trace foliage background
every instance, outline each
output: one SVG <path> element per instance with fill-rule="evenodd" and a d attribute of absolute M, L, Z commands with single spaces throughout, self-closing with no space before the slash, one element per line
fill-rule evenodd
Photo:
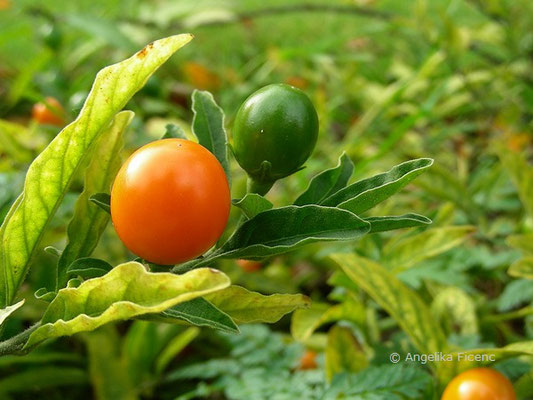
<path fill-rule="evenodd" d="M 334 166 L 343 150 L 355 163 L 355 179 L 365 177 L 413 157 L 432 157 L 436 164 L 401 193 L 372 211 L 375 215 L 400 214 L 415 210 L 431 217 L 435 223 L 428 228 L 368 236 L 357 242 L 308 246 L 296 252 L 267 261 L 260 272 L 246 273 L 230 260 L 218 265 L 237 283 L 265 294 L 279 292 L 309 294 L 317 304 L 349 304 L 350 312 L 318 322 L 316 333 L 298 336 L 294 320 L 311 317 L 296 312 L 292 321 L 286 318 L 270 328 L 259 326 L 246 327 L 241 337 L 137 322 L 106 328 L 105 332 L 58 341 L 25 360 L 0 358 L 0 390 L 20 398 L 34 398 L 36 391 L 47 398 L 71 398 L 91 387 L 98 398 L 116 398 L 294 398 L 294 390 L 321 398 L 343 383 L 329 384 L 327 376 L 364 370 L 364 366 L 389 369 L 388 353 L 413 351 L 405 328 L 381 309 L 381 305 L 358 288 L 348 287 L 328 255 L 345 250 L 384 265 L 421 297 L 438 320 L 450 342 L 463 348 L 500 347 L 532 338 L 530 270 L 522 268 L 532 245 L 519 240 L 532 232 L 531 197 L 526 189 L 533 176 L 530 171 L 532 114 L 533 4 L 526 0 L 450 0 L 268 1 L 76 1 L 0 0 L 0 118 L 26 127 L 15 137 L 3 135 L 0 144 L 0 204 L 2 218 L 19 192 L 29 163 L 60 129 L 31 121 L 31 105 L 47 96 L 57 97 L 73 120 L 80 108 L 98 69 L 123 59 L 154 39 L 182 32 L 193 32 L 195 40 L 169 60 L 127 107 L 136 113 L 128 134 L 125 153 L 160 136 L 168 122 L 179 124 L 190 134 L 190 95 L 195 88 L 211 91 L 225 112 L 229 133 L 237 107 L 252 91 L 272 82 L 286 82 L 305 89 L 317 107 L 321 123 L 319 143 L 306 169 L 275 185 L 268 198 L 276 205 L 291 203 L 317 172 Z M 46 304 L 33 298 L 33 291 L 50 284 L 48 271 L 56 261 L 53 256 L 43 251 L 35 262 L 24 291 L 29 304 L 7 323 L 3 336 L 7 338 L 41 314 Z M 66 197 L 42 244 L 63 248 L 66 226 L 82 186 L 81 177 Z M 400 398 L 433 398 L 446 380 L 423 364 L 414 373 L 433 372 L 433 378 L 413 377 L 413 387 L 393 392 Z M 513 379 L 523 398 L 532 396 L 530 357 L 499 361 L 496 366 Z M 168 375 L 162 379 L 148 350 L 170 337 L 183 337 L 185 350 L 171 360 Z M 114 264 L 129 257 L 109 226 L 94 254 Z M 304 347 L 318 352 L 318 368 L 307 372 L 296 369 Z M 358 362 L 333 362 L 335 345 L 343 340 L 353 343 L 350 357 Z M 245 194 L 245 176 L 233 161 L 235 199 Z M 106 364 L 117 366 L 109 383 L 99 368 Z M 512 264 L 518 272 L 510 276 L 507 271 Z"/>

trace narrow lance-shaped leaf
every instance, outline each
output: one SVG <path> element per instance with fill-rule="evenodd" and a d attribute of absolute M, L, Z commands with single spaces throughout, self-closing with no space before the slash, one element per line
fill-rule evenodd
<path fill-rule="evenodd" d="M 508 245 L 519 250 L 523 252 L 527 255 L 533 256 L 533 233 L 526 233 L 524 234 L 514 235 L 507 237 L 506 241 Z"/>
<path fill-rule="evenodd" d="M 109 194 L 105 193 L 97 193 L 93 195 L 92 195 L 89 199 L 92 203 L 99 207 L 103 210 L 109 214 L 110 214 L 111 210 L 110 209 L 110 201 L 111 199 Z"/>
<path fill-rule="evenodd" d="M 25 163 L 31 161 L 32 156 L 32 152 L 18 140 L 22 132 L 26 132 L 28 130 L 25 126 L 5 120 L 0 120 L 0 153 L 5 153 L 18 162 Z"/>
<path fill-rule="evenodd" d="M 239 329 L 230 316 L 216 307 L 204 298 L 197 298 L 187 302 L 181 303 L 160 313 L 163 322 L 171 322 L 174 320 L 184 321 L 195 326 L 207 327 L 227 332 L 238 333 Z"/>
<path fill-rule="evenodd" d="M 449 287 L 440 291 L 435 297 L 431 306 L 431 310 L 436 319 L 441 322 L 441 326 L 446 326 L 451 334 L 457 326 L 462 335 L 473 335 L 478 334 L 478 322 L 475 303 L 471 297 L 461 289 L 457 287 Z"/>
<path fill-rule="evenodd" d="M 433 257 L 461 244 L 466 240 L 473 231 L 473 226 L 448 226 L 446 227 L 430 229 L 415 236 L 410 236 L 391 241 L 384 247 L 383 251 L 384 255 L 383 259 L 385 265 L 396 272 L 402 271 L 411 267 L 427 258 Z"/>
<path fill-rule="evenodd" d="M 175 337 L 172 340 L 163 350 L 156 360 L 155 365 L 156 372 L 159 374 L 163 372 L 173 359 L 201 333 L 200 329 L 195 327 L 191 327 L 186 330 Z"/>
<path fill-rule="evenodd" d="M 85 361 L 84 357 L 79 354 L 71 352 L 55 351 L 44 351 L 28 354 L 23 357 L 15 355 L 5 355 L 0 358 L 0 369 L 12 368 L 12 367 L 20 365 L 24 366 L 35 365 L 55 365 L 59 364 L 64 365 L 66 364 L 83 365 Z"/>
<path fill-rule="evenodd" d="M 321 204 L 322 201 L 331 196 L 346 186 L 353 172 L 354 168 L 353 162 L 351 160 L 344 152 L 339 159 L 339 164 L 334 168 L 324 171 L 313 178 L 310 183 L 308 188 L 294 202 L 295 205 L 315 204 Z"/>
<path fill-rule="evenodd" d="M 336 254 L 331 257 L 354 282 L 366 292 L 395 319 L 402 329 L 411 339 L 415 345 L 422 353 L 429 354 L 446 350 L 447 345 L 444 333 L 433 317 L 429 309 L 419 296 L 383 267 L 371 260 L 351 254 Z"/>
<path fill-rule="evenodd" d="M 309 308 L 296 310 L 292 316 L 291 325 L 291 333 L 296 340 L 303 342 L 310 338 L 313 333 L 321 326 L 335 321 L 344 320 L 353 322 L 360 325 L 364 324 L 366 317 L 366 311 L 362 304 L 351 301 L 344 301 L 346 302 L 331 306 L 324 304 L 314 304 Z"/>
<path fill-rule="evenodd" d="M 432 221 L 428 218 L 424 216 L 412 213 L 399 216 L 391 216 L 371 217 L 363 219 L 371 224 L 371 228 L 369 233 L 375 233 L 399 229 L 422 226 L 431 224 Z"/>
<path fill-rule="evenodd" d="M 227 288 L 210 294 L 204 297 L 227 314 L 238 323 L 266 322 L 271 323 L 277 322 L 282 316 L 299 308 L 305 308 L 309 306 L 311 301 L 308 297 L 300 294 L 277 294 L 266 296 L 259 293 L 253 292 L 239 286 L 231 286 Z"/>
<path fill-rule="evenodd" d="M 452 353 L 452 355 L 456 361 L 463 364 L 462 369 L 469 366 L 472 362 L 468 363 L 467 355 L 482 355 L 481 363 L 485 364 L 489 364 L 503 359 L 521 356 L 533 356 L 533 341 L 524 341 L 520 342 L 516 342 L 499 348 L 487 348 L 473 349 Z"/>
<path fill-rule="evenodd" d="M 517 154 L 505 149 L 504 145 L 501 145 L 496 148 L 503 165 L 510 175 L 512 180 L 518 191 L 519 197 L 530 217 L 533 217 L 533 166 L 528 163 L 524 154 Z"/>
<path fill-rule="evenodd" d="M 508 275 L 519 278 L 533 279 L 533 256 L 528 256 L 516 261 L 509 267 L 508 271 Z"/>
<path fill-rule="evenodd" d="M 128 400 L 134 400 L 138 399 L 134 382 L 129 375 L 127 360 L 121 355 L 120 337 L 116 331 L 116 327 L 112 325 L 108 325 L 82 336 L 86 344 L 88 359 L 88 368 L 92 387 L 98 400 L 109 400 L 113 399 Z"/>
<path fill-rule="evenodd" d="M 120 152 L 123 146 L 122 135 L 134 116 L 131 111 L 124 111 L 116 115 L 111 125 L 101 136 L 97 141 L 89 164 L 86 170 L 84 189 L 76 203 L 73 217 L 67 229 L 68 243 L 62 253 L 57 265 L 57 272 L 56 291 L 65 286 L 68 277 L 67 272 L 69 265 L 77 259 L 90 256 L 97 244 L 109 220 L 109 215 L 90 202 L 89 198 L 90 194 L 109 190 L 113 180 L 121 165 Z"/>
<path fill-rule="evenodd" d="M 84 386 L 88 384 L 88 377 L 85 369 L 72 367 L 58 366 L 38 366 L 40 367 L 27 369 L 11 375 L 3 376 L 0 379 L 0 397 L 6 399 L 13 398 L 8 396 L 9 394 L 20 393 L 27 393 L 29 388 L 39 389 L 43 391 L 49 388 L 54 388 L 63 386 L 67 386 L 71 387 L 77 385 Z"/>
<path fill-rule="evenodd" d="M 309 243 L 320 241 L 353 240 L 369 232 L 370 224 L 364 221 L 351 212 L 335 208 L 312 205 L 300 206 L 288 206 L 265 211 L 243 223 L 224 245 L 210 256 L 175 267 L 173 271 L 178 272 L 208 264 L 219 258 L 234 258 L 257 259 L 283 253 Z"/>
<path fill-rule="evenodd" d="M 360 214 L 370 209 L 381 202 L 385 200 L 401 189 L 418 176 L 433 164 L 433 159 L 422 158 L 405 162 L 394 167 L 389 171 L 361 181 L 352 184 L 341 190 L 324 200 L 321 204 L 325 206 L 336 206 L 350 211 L 356 214 Z"/>
<path fill-rule="evenodd" d="M 11 314 L 18 309 L 24 304 L 25 300 L 24 299 L 13 305 L 5 307 L 4 309 L 0 309 L 0 327 Z"/>
<path fill-rule="evenodd" d="M 162 139 L 172 138 L 187 139 L 187 137 L 185 133 L 181 127 L 175 124 L 167 124 L 166 127 L 166 131 L 164 135 L 163 134 Z"/>
<path fill-rule="evenodd" d="M 268 200 L 262 196 L 258 194 L 254 193 L 248 193 L 241 199 L 232 201 L 233 205 L 241 209 L 246 217 L 250 219 L 262 212 L 273 208 L 273 204 Z"/>
<path fill-rule="evenodd" d="M 317 241 L 342 240 L 348 240 L 358 238 L 369 231 L 369 224 L 362 220 L 352 213 L 339 209 L 322 207 L 314 205 L 301 206 L 303 207 L 290 206 L 269 210 L 259 214 L 252 219 L 244 223 L 234 235 L 220 249 L 221 253 L 241 258 L 254 257 L 263 257 L 284 252 L 301 245 Z"/>
<path fill-rule="evenodd" d="M 201 145 L 205 147 L 214 154 L 224 169 L 228 182 L 231 183 L 230 167 L 228 160 L 227 147 L 228 143 L 227 136 L 224 126 L 224 115 L 223 111 L 216 103 L 211 93 L 204 91 L 194 90 L 192 97 L 192 109 L 194 113 L 192 128 Z"/>
<path fill-rule="evenodd" d="M 112 267 L 110 264 L 103 260 L 94 258 L 84 257 L 76 260 L 69 265 L 66 272 L 68 276 L 80 276 L 85 280 L 93 278 L 102 276 L 111 271 Z"/>
<path fill-rule="evenodd" d="M 163 39 L 150 44 L 127 60 L 105 68 L 98 73 L 90 93 L 77 119 L 62 130 L 41 154 L 34 160 L 27 173 L 23 193 L 12 206 L 0 230 L 0 238 L 2 245 L 0 249 L 0 308 L 11 303 L 29 268 L 29 263 L 47 224 L 51 219 L 88 151 L 103 129 L 107 127 L 116 113 L 122 109 L 131 98 L 144 84 L 157 68 L 161 65 L 176 51 L 191 40 L 192 35 L 184 34 Z"/>
<path fill-rule="evenodd" d="M 207 268 L 194 270 L 182 275 L 166 273 L 148 273 L 140 263 L 130 262 L 118 266 L 102 277 L 83 282 L 79 287 L 62 289 L 48 307 L 41 321 L 41 326 L 32 333 L 24 348 L 29 349 L 46 339 L 93 330 L 109 322 L 128 319 L 150 313 L 159 313 L 178 304 L 227 287 L 230 282 L 228 277 L 219 271 Z"/>
<path fill-rule="evenodd" d="M 348 328 L 336 325 L 329 330 L 328 335 L 327 346 L 325 351 L 326 361 L 326 372 L 329 382 L 337 374 L 344 372 L 351 373 L 360 371 L 364 369 L 368 366 L 368 359 L 359 343 Z"/>

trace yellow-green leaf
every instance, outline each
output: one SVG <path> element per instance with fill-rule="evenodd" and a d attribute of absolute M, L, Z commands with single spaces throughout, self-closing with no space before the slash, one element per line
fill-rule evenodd
<path fill-rule="evenodd" d="M 331 381 L 334 375 L 344 372 L 351 373 L 359 372 L 368 366 L 368 359 L 359 343 L 348 328 L 336 325 L 329 331 L 327 345 L 325 354 L 326 356 L 326 374 L 329 381 Z"/>
<path fill-rule="evenodd" d="M 521 259 L 515 262 L 510 266 L 508 270 L 508 274 L 514 277 L 520 278 L 533 279 L 533 256 L 529 256 Z"/>
<path fill-rule="evenodd" d="M 235 322 L 240 323 L 263 322 L 273 323 L 278 321 L 282 316 L 295 310 L 295 309 L 308 307 L 311 302 L 309 298 L 300 294 L 275 294 L 266 296 L 259 293 L 250 291 L 240 286 L 231 286 L 223 290 L 209 294 L 205 298 L 218 308 L 229 315 Z"/>
<path fill-rule="evenodd" d="M 76 203 L 73 217 L 68 227 L 68 242 L 59 259 L 57 267 L 57 279 L 56 290 L 64 287 L 67 281 L 67 268 L 77 259 L 90 256 L 97 244 L 109 220 L 109 214 L 94 205 L 89 199 L 92 194 L 109 191 L 114 178 L 121 165 L 120 153 L 123 142 L 122 137 L 125 130 L 135 115 L 130 111 L 125 111 L 117 114 L 109 127 L 96 142 L 91 161 L 86 169 L 84 185 L 84 189 Z"/>
<path fill-rule="evenodd" d="M 356 303 L 352 301 L 348 301 L 332 306 L 326 304 L 314 303 L 310 308 L 297 310 L 293 313 L 291 324 L 291 332 L 294 338 L 299 341 L 304 342 L 313 334 L 316 329 L 325 324 L 335 321 L 344 320 L 348 320 L 359 324 L 363 324 L 365 320 L 365 309 L 360 303 Z"/>
<path fill-rule="evenodd" d="M 48 223 L 57 209 L 75 174 L 82 164 L 88 151 L 100 134 L 109 124 L 117 112 L 121 110 L 131 98 L 146 82 L 156 69 L 160 66 L 176 51 L 191 40 L 192 35 L 186 34 L 162 39 L 150 44 L 127 60 L 105 68 L 97 74 L 93 87 L 77 119 L 63 129 L 48 146 L 33 162 L 27 172 L 23 193 L 13 205 L 6 217 L 0 231 L 0 307 L 3 307 L 11 303 L 29 268 L 29 263 Z"/>
<path fill-rule="evenodd" d="M 472 226 L 449 226 L 447 227 L 430 229 L 414 236 L 407 236 L 397 240 L 393 240 L 384 247 L 384 258 L 383 263 L 388 267 L 395 272 L 403 271 L 428 258 L 434 257 L 463 243 L 474 229 Z"/>
<path fill-rule="evenodd" d="M 374 261 L 352 254 L 333 254 L 332 258 L 354 282 L 366 292 L 384 309 L 395 319 L 402 329 L 411 339 L 420 352 L 428 354 L 445 350 L 447 346 L 445 336 L 441 328 L 434 318 L 430 310 L 417 293 L 409 288 L 384 267 Z"/>
<path fill-rule="evenodd" d="M 175 357 L 190 343 L 199 335 L 200 329 L 196 327 L 190 327 L 183 332 L 173 338 L 167 346 L 163 349 L 161 353 L 158 357 L 156 361 L 155 368 L 157 373 L 162 373 L 171 361 Z"/>
<path fill-rule="evenodd" d="M 461 289 L 456 287 L 449 287 L 439 292 L 434 299 L 431 308 L 432 313 L 437 319 L 441 321 L 441 325 L 447 326 L 449 332 L 453 332 L 453 327 L 457 325 L 462 335 L 473 335 L 478 333 L 478 321 L 476 313 L 475 305 L 471 297 Z"/>
<path fill-rule="evenodd" d="M 5 307 L 4 309 L 0 309 L 0 327 L 10 315 L 24 304 L 25 300 L 24 299 L 13 305 Z"/>
<path fill-rule="evenodd" d="M 528 234 L 515 235 L 509 236 L 506 240 L 509 246 L 513 247 L 530 255 L 533 255 L 533 233 L 526 233 Z"/>
<path fill-rule="evenodd" d="M 117 333 L 116 328 L 112 326 L 104 326 L 92 332 L 85 334 L 84 338 L 87 348 L 90 380 L 97 400 L 135 400 L 139 398 L 135 388 L 135 384 L 129 375 L 126 360 L 121 353 L 120 338 Z"/>
<path fill-rule="evenodd" d="M 497 145 L 496 148 L 501 161 L 504 167 L 508 172 L 512 180 L 518 191 L 519 197 L 530 217 L 533 217 L 533 167 L 526 161 L 525 154 L 518 154 L 509 150 L 503 145 Z"/>
<path fill-rule="evenodd" d="M 46 339 L 73 334 L 84 331 L 90 331 L 110 322 L 128 319 L 145 314 L 159 313 L 175 305 L 229 287 L 230 281 L 226 275 L 216 270 L 205 268 L 194 270 L 182 275 L 167 273 L 148 273 L 141 263 L 129 262 L 118 266 L 102 277 L 85 281 L 79 287 L 62 289 L 48 307 L 42 319 L 41 324 L 30 336 L 25 348 L 30 348 Z"/>

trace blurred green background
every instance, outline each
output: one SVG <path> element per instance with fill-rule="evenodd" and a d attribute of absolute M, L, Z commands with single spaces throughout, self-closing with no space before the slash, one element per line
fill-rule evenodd
<path fill-rule="evenodd" d="M 269 197 L 277 206 L 290 203 L 307 185 L 311 176 L 335 165 L 343 150 L 354 160 L 356 179 L 389 169 L 393 164 L 415 157 L 434 157 L 435 165 L 413 185 L 375 210 L 377 215 L 401 214 L 415 210 L 434 219 L 433 236 L 421 236 L 423 231 L 374 235 L 357 242 L 337 245 L 314 245 L 265 263 L 261 272 L 245 273 L 231 261 L 220 265 L 236 283 L 264 293 L 295 292 L 310 294 L 316 302 L 343 302 L 347 290 L 333 280 L 326 284 L 332 273 L 326 255 L 339 250 L 349 250 L 379 261 L 401 248 L 404 253 L 400 279 L 419 292 L 429 304 L 446 288 L 458 288 L 475 310 L 475 323 L 451 312 L 441 320 L 452 340 L 470 348 L 487 344 L 498 346 L 533 337 L 533 322 L 529 312 L 501 319 L 496 316 L 533 302 L 531 286 L 526 279 L 511 279 L 505 270 L 522 255 L 506 241 L 509 236 L 533 231 L 533 219 L 524 211 L 525 196 L 517 189 L 518 175 L 509 174 L 511 159 L 531 160 L 533 117 L 533 4 L 531 0 L 308 0 L 304 1 L 112 0 L 0 0 L 0 214 L 2 218 L 20 191 L 27 165 L 60 130 L 57 126 L 39 124 L 31 118 L 33 104 L 54 96 L 65 109 L 67 121 L 75 118 L 99 69 L 124 59 L 154 39 L 190 31 L 196 38 L 168 61 L 126 107 L 137 114 L 127 137 L 127 152 L 162 135 L 166 123 L 176 123 L 190 133 L 190 96 L 194 88 L 211 91 L 225 112 L 230 139 L 233 118 L 241 102 L 255 90 L 270 83 L 285 82 L 302 89 L 312 98 L 320 117 L 320 139 L 306 169 L 275 185 Z M 147 398 L 175 398 L 191 389 L 189 398 L 263 399 L 259 393 L 278 384 L 280 393 L 303 393 L 321 385 L 325 378 L 319 373 L 294 376 L 294 364 L 305 346 L 323 352 L 324 331 L 302 347 L 287 346 L 290 317 L 273 326 L 275 336 L 266 327 L 250 327 L 241 339 L 220 337 L 204 331 L 183 363 L 209 360 L 227 349 L 238 364 L 213 363 L 204 365 L 204 373 L 192 373 L 188 378 L 202 381 L 222 376 L 212 387 L 187 383 L 184 388 L 153 391 L 153 383 L 135 391 Z M 379 313 L 374 302 L 359 296 L 379 323 L 379 333 L 364 339 L 376 365 L 384 364 L 388 350 L 405 347 L 404 338 L 394 321 Z M 47 268 L 56 260 L 44 251 L 35 262 L 26 291 L 31 307 L 25 307 L 19 320 L 9 322 L 6 338 L 41 313 L 45 303 L 30 299 L 35 290 L 48 284 Z M 81 187 L 77 181 L 59 211 L 42 245 L 64 246 L 65 227 Z M 110 227 L 95 253 L 113 264 L 129 256 Z M 70 351 L 80 357 L 69 361 L 84 366 L 99 338 L 88 339 L 88 357 L 79 342 L 53 343 L 54 352 Z M 134 325 L 120 328 L 118 336 L 145 334 L 154 340 L 153 327 Z M 67 389 L 49 389 L 46 398 L 68 398 L 81 393 L 64 383 Z M 245 177 L 234 162 L 235 181 L 233 197 L 240 197 L 245 189 Z M 434 231 L 458 225 L 475 226 L 472 236 L 456 238 L 450 230 Z M 255 389 L 238 386 L 249 365 L 262 368 L 260 374 L 246 379 Z M 517 379 L 531 364 L 500 367 Z M 0 377 L 20 367 L 0 362 Z M 273 368 L 282 371 L 273 384 L 264 377 Z M 188 377 L 179 369 L 167 383 Z M 240 354 L 238 348 L 249 349 L 251 360 Z M 36 398 L 30 391 L 19 398 Z"/>

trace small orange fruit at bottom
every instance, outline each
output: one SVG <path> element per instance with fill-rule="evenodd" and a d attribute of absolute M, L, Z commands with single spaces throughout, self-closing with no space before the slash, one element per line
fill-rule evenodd
<path fill-rule="evenodd" d="M 496 370 L 488 368 L 475 368 L 466 371 L 456 376 L 447 386 L 440 400 L 516 400 L 516 395 L 512 385 L 508 378 Z"/>

